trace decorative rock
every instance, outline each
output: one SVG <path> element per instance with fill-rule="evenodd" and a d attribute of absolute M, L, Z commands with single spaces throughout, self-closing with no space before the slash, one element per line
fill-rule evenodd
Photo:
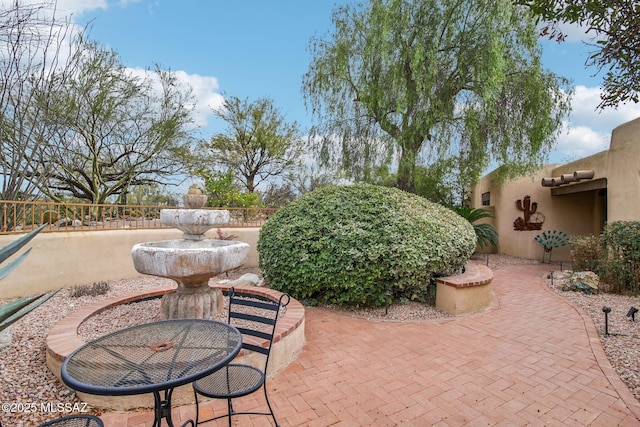
<path fill-rule="evenodd" d="M 581 272 L 574 272 L 571 276 L 567 277 L 566 281 L 562 288 L 563 291 L 580 291 L 586 294 L 598 294 L 599 278 L 595 273 L 588 271 L 583 271 Z"/>
<path fill-rule="evenodd" d="M 12 341 L 12 336 L 13 328 L 14 327 L 10 326 L 1 331 L 0 332 L 0 348 L 3 348 L 8 346 L 11 345 Z"/>
<path fill-rule="evenodd" d="M 77 219 L 72 219 L 67 217 L 61 219 L 53 224 L 52 225 L 63 228 L 66 227 L 81 227 L 83 226 L 83 222 L 81 220 Z"/>
<path fill-rule="evenodd" d="M 257 274 L 251 273 L 247 273 L 234 280 L 226 282 L 230 286 L 262 286 L 263 280 Z"/>

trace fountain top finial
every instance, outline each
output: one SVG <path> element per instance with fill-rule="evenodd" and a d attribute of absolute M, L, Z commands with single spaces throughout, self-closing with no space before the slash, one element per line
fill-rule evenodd
<path fill-rule="evenodd" d="M 188 194 L 202 194 L 202 192 L 198 186 L 198 185 L 194 183 L 194 184 L 191 185 L 188 190 Z"/>
<path fill-rule="evenodd" d="M 192 184 L 189 188 L 187 194 L 183 194 L 183 201 L 186 208 L 195 209 L 201 208 L 206 205 L 207 200 L 207 196 L 203 194 L 197 184 Z"/>

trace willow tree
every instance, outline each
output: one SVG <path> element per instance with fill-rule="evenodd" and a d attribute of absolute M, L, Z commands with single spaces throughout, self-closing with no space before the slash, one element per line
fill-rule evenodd
<path fill-rule="evenodd" d="M 303 80 L 303 90 L 307 104 L 314 114 L 313 136 L 321 143 L 321 159 L 326 162 L 336 161 L 356 179 L 368 180 L 375 165 L 397 163 L 397 187 L 414 193 L 414 171 L 417 165 L 430 166 L 444 161 L 462 166 L 451 173 L 464 174 L 467 181 L 474 181 L 491 161 L 505 165 L 504 171 L 523 173 L 533 169 L 545 160 L 561 127 L 562 118 L 569 112 L 569 81 L 542 68 L 537 33 L 531 16 L 507 0 L 371 0 L 364 6 L 346 5 L 335 10 L 332 18 L 335 30 L 325 38 L 317 37 L 311 40 L 311 65 Z"/>

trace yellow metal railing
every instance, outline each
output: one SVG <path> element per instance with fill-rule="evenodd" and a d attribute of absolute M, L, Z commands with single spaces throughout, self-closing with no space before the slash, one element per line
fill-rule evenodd
<path fill-rule="evenodd" d="M 160 210 L 180 208 L 173 206 L 155 206 L 69 203 L 39 202 L 11 201 L 0 201 L 0 234 L 8 234 L 19 233 L 31 230 L 42 224 L 48 224 L 43 232 L 68 231 L 83 231 L 129 229 L 170 228 L 160 223 Z M 231 220 L 225 227 L 260 227 L 278 209 L 274 208 L 203 208 L 207 209 L 221 209 L 230 210 Z"/>

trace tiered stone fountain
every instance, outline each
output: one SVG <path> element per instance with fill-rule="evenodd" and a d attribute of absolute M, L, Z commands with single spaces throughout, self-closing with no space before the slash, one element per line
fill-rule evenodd
<path fill-rule="evenodd" d="M 185 209 L 161 209 L 160 219 L 162 224 L 175 227 L 183 231 L 183 240 L 169 240 L 136 244 L 132 249 L 132 256 L 136 270 L 140 273 L 173 279 L 178 285 L 176 290 L 164 295 L 161 302 L 161 314 L 163 318 L 211 318 L 222 310 L 222 291 L 208 285 L 209 279 L 224 272 L 240 267 L 246 262 L 249 249 L 248 243 L 228 240 L 206 239 L 204 235 L 211 228 L 227 224 L 230 218 L 229 211 L 201 209 L 206 203 L 207 197 L 194 184 L 183 197 Z"/>

